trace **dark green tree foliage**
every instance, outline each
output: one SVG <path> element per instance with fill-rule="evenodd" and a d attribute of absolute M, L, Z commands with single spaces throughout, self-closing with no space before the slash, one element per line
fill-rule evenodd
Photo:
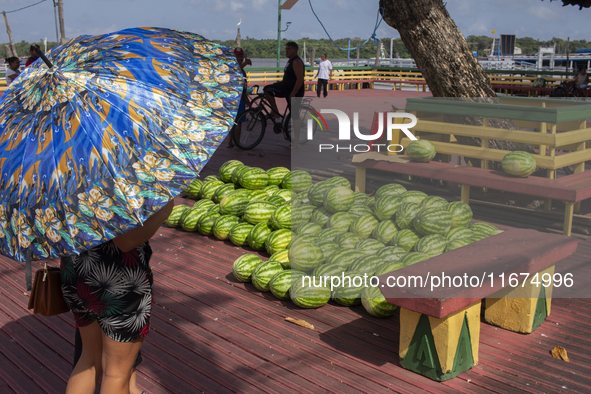
<path fill-rule="evenodd" d="M 579 9 L 587 8 L 591 7 L 591 0 L 562 0 L 563 4 L 563 6 L 571 5 L 572 6 L 579 6 Z M 559 1 L 557 0 L 549 0 L 552 1 Z"/>

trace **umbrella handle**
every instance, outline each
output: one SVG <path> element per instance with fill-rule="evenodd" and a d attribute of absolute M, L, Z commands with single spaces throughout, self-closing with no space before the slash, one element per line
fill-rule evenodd
<path fill-rule="evenodd" d="M 39 56 L 50 69 L 54 66 L 53 65 L 48 59 L 38 45 L 34 45 L 35 50 Z"/>

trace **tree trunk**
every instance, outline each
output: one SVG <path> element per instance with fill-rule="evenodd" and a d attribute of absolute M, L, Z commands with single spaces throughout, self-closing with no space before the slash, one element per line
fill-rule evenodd
<path fill-rule="evenodd" d="M 464 37 L 450 16 L 441 0 L 380 0 L 384 22 L 398 30 L 402 40 L 421 71 L 434 97 L 451 97 L 474 98 L 488 98 L 492 102 L 499 102 L 484 70 L 473 55 Z M 493 140 L 489 140 L 489 146 L 496 149 L 534 151 L 530 144 Z M 517 129 L 513 121 L 504 119 L 491 119 L 490 127 Z M 481 146 L 480 138 L 455 136 L 462 144 Z M 465 117 L 462 122 L 466 124 L 482 125 L 482 118 Z"/>

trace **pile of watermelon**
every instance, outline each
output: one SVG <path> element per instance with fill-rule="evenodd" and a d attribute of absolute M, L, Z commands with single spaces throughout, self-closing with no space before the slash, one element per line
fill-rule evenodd
<path fill-rule="evenodd" d="M 361 304 L 372 316 L 385 317 L 394 314 L 398 307 L 387 303 L 378 287 L 358 285 L 363 277 L 379 276 L 502 232 L 497 227 L 483 222 L 472 223 L 472 210 L 466 203 L 449 201 L 437 196 L 431 196 L 419 191 L 407 190 L 402 185 L 393 183 L 382 186 L 372 197 L 360 192 L 353 192 L 347 178 L 335 177 L 305 187 L 311 177 L 299 173 L 297 178 L 307 180 L 298 184 L 297 191 L 293 187 L 293 174 L 291 204 L 278 207 L 278 211 L 290 206 L 291 239 L 285 248 L 270 250 L 271 256 L 266 262 L 255 254 L 244 254 L 233 263 L 233 275 L 241 282 L 251 282 L 259 291 L 270 291 L 280 300 L 291 300 L 301 308 L 317 308 L 323 306 L 332 298 L 338 304 L 349 306 Z M 320 280 L 321 278 L 337 276 L 341 279 L 349 278 L 335 287 L 336 282 Z M 266 222 L 269 227 L 273 226 L 273 219 Z M 285 232 L 284 243 L 289 238 Z"/>

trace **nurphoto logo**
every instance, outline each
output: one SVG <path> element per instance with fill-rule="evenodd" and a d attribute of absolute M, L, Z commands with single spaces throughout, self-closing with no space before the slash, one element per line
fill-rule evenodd
<path fill-rule="evenodd" d="M 336 116 L 338 121 L 338 137 L 339 141 L 351 141 L 352 137 L 351 129 L 356 138 L 363 141 L 372 141 L 380 139 L 384 132 L 384 117 L 382 112 L 378 113 L 378 130 L 373 134 L 368 135 L 362 134 L 359 130 L 359 112 L 353 112 L 353 127 L 351 127 L 351 122 L 349 117 L 345 112 L 335 109 L 321 109 L 319 113 L 313 110 L 312 119 L 307 119 L 307 136 L 308 140 L 313 140 L 313 121 L 317 123 L 322 131 L 328 131 L 327 124 L 322 114 L 331 114 Z M 388 112 L 386 118 L 386 125 L 385 129 L 387 141 L 392 141 L 392 135 L 394 130 L 400 130 L 411 140 L 418 140 L 409 129 L 415 126 L 417 122 L 416 118 L 413 114 L 401 112 Z M 386 144 L 351 144 L 319 144 L 319 152 L 326 150 L 347 151 L 360 153 L 369 152 L 373 146 L 376 147 L 378 152 L 383 148 L 390 152 L 402 152 L 403 146 L 399 144 L 391 144 Z M 410 119 L 410 123 L 403 123 L 405 119 Z"/>

